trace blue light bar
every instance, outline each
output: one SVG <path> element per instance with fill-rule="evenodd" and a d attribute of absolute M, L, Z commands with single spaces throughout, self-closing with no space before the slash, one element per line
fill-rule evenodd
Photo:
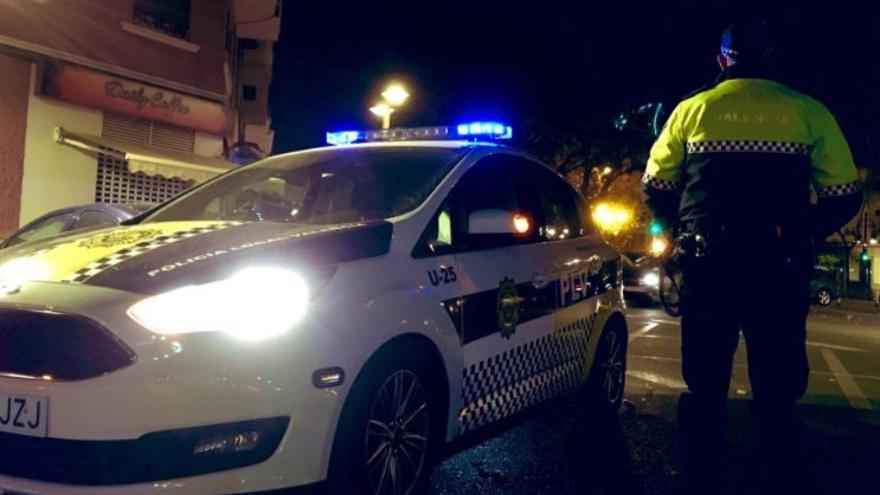
<path fill-rule="evenodd" d="M 362 131 L 340 131 L 338 132 L 326 132 L 326 143 L 334 145 L 339 145 L 350 144 L 364 139 Z"/>
<path fill-rule="evenodd" d="M 473 140 L 511 139 L 512 135 L 512 127 L 495 122 L 472 122 L 458 125 L 454 128 L 446 126 L 411 128 L 402 128 L 362 131 L 350 131 L 330 132 L 326 133 L 327 144 L 338 145 L 344 145 L 359 142 L 426 140 L 462 139 Z"/>
<path fill-rule="evenodd" d="M 459 124 L 456 129 L 459 136 L 464 137 L 483 137 L 493 139 L 508 139 L 512 138 L 512 127 L 496 122 L 471 122 L 467 123 Z"/>

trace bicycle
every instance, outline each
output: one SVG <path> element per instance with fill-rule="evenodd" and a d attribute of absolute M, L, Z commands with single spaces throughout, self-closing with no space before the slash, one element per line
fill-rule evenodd
<path fill-rule="evenodd" d="M 665 312 L 672 317 L 678 317 L 681 313 L 681 308 L 680 301 L 683 278 L 681 268 L 674 258 L 670 257 L 659 264 L 660 283 L 658 285 L 658 298 Z"/>

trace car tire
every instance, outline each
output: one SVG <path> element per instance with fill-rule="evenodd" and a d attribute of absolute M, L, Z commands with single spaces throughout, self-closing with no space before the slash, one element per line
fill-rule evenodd
<path fill-rule="evenodd" d="M 833 295 L 831 291 L 827 287 L 823 287 L 818 289 L 816 293 L 816 299 L 817 303 L 821 306 L 826 306 L 830 305 L 833 300 Z"/>
<path fill-rule="evenodd" d="M 441 381 L 435 378 L 435 370 L 429 369 L 430 358 L 418 349 L 399 349 L 382 351 L 369 361 L 356 380 L 343 408 L 333 445 L 327 483 L 327 494 L 382 495 L 408 495 L 420 493 L 425 489 L 433 461 L 442 442 L 444 420 Z"/>
<path fill-rule="evenodd" d="M 612 321 L 603 331 L 598 342 L 590 372 L 585 388 L 584 399 L 588 402 L 584 405 L 592 412 L 605 417 L 616 417 L 624 397 L 624 393 L 627 362 L 626 358 L 628 338 L 625 325 Z"/>

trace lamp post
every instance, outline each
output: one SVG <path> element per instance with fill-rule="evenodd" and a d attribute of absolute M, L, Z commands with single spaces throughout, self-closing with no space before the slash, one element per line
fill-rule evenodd
<path fill-rule="evenodd" d="M 389 105 L 385 103 L 379 103 L 370 108 L 370 110 L 373 114 L 382 118 L 382 129 L 390 129 L 391 115 L 395 110 Z"/>
<path fill-rule="evenodd" d="M 369 109 L 375 115 L 382 118 L 382 129 L 388 129 L 391 127 L 391 114 L 395 112 L 396 108 L 402 106 L 408 99 L 410 95 L 402 85 L 398 84 L 391 84 L 381 94 L 384 101 L 377 104 Z"/>

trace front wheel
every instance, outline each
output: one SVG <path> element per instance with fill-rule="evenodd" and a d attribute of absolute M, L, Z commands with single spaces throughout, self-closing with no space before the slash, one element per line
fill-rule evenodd
<path fill-rule="evenodd" d="M 407 495 L 419 492 L 426 484 L 433 452 L 441 440 L 438 426 L 439 404 L 425 361 L 414 357 L 415 353 L 408 353 L 410 357 L 385 355 L 380 359 L 372 360 L 354 385 L 341 416 L 331 458 L 328 484 L 330 494 Z"/>
<path fill-rule="evenodd" d="M 826 306 L 830 305 L 833 299 L 833 295 L 829 289 L 823 287 L 818 290 L 816 295 L 816 299 L 819 305 Z"/>
<path fill-rule="evenodd" d="M 625 328 L 615 325 L 606 329 L 600 338 L 591 369 L 586 388 L 589 407 L 594 408 L 601 413 L 612 416 L 617 413 L 621 405 L 624 394 L 626 371 L 627 336 Z"/>

